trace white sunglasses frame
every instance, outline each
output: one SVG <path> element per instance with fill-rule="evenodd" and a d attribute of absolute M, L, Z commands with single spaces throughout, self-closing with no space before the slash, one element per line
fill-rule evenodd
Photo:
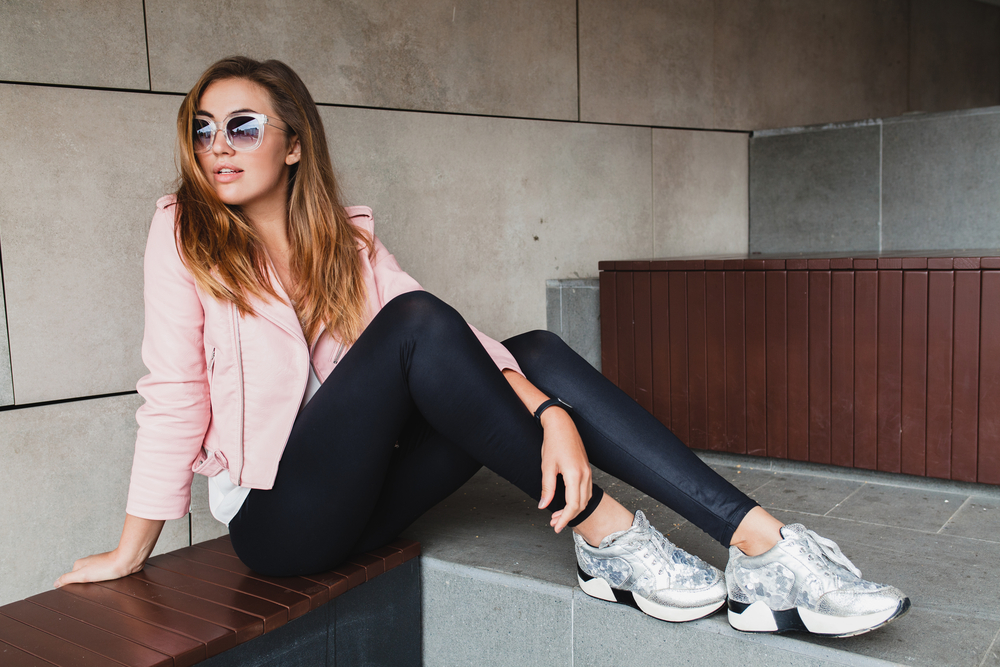
<path fill-rule="evenodd" d="M 221 131 L 229 147 L 238 152 L 249 152 L 259 148 L 263 140 L 266 125 L 271 125 L 278 131 L 289 132 L 289 130 L 273 124 L 272 120 L 267 115 L 253 112 L 235 112 L 228 115 L 220 121 L 216 121 L 209 117 L 197 114 L 192 118 L 192 145 L 194 152 L 198 154 L 210 152 L 214 145 L 217 133 Z M 261 130 L 254 145 L 249 148 L 237 148 L 225 128 L 229 121 L 237 117 L 250 117 L 261 123 Z M 193 125 L 194 120 L 201 120 L 207 122 L 212 129 L 210 140 L 205 150 L 198 150 L 194 140 L 195 131 Z"/>

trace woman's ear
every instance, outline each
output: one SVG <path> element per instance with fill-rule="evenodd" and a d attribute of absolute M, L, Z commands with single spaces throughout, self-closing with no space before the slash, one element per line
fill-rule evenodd
<path fill-rule="evenodd" d="M 299 162 L 301 158 L 301 142 L 296 136 L 293 140 L 291 148 L 285 159 L 285 163 L 290 166 Z"/>

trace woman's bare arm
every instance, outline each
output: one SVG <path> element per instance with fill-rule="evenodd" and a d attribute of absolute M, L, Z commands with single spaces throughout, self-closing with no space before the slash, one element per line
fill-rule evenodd
<path fill-rule="evenodd" d="M 55 588 L 66 584 L 101 581 L 119 578 L 141 570 L 154 547 L 164 524 L 164 520 L 149 520 L 126 514 L 126 519 L 118 547 L 112 551 L 93 555 L 77 560 L 74 564 L 72 571 L 62 575 L 55 583 Z"/>

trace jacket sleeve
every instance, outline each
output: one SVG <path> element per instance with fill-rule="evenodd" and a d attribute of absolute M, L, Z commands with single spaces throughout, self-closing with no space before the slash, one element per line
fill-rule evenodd
<path fill-rule="evenodd" d="M 379 300 L 381 304 L 385 304 L 398 295 L 411 291 L 422 290 L 420 284 L 402 269 L 395 258 L 381 242 L 378 238 L 373 235 L 375 247 L 375 261 L 373 268 L 375 283 L 379 292 Z M 495 363 L 500 370 L 510 369 L 523 375 L 515 359 L 502 344 L 487 336 L 470 324 L 470 327 Z"/>
<path fill-rule="evenodd" d="M 204 311 L 192 276 L 181 260 L 176 247 L 174 225 L 175 207 L 161 201 L 152 221 L 144 261 L 145 325 L 141 356 L 149 372 L 136 386 L 146 403 L 137 411 L 138 431 L 126 512 L 142 518 L 167 520 L 181 517 L 189 511 L 192 464 L 200 451 L 211 416 L 210 400 L 203 340 Z"/>

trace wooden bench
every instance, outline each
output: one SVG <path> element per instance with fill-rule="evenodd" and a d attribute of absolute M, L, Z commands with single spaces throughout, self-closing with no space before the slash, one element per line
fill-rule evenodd
<path fill-rule="evenodd" d="M 90 584 L 73 584 L 0 607 L 0 665 L 11 667 L 26 665 L 88 666 L 185 667 L 199 663 L 210 666 L 284 664 L 420 663 L 420 590 L 418 565 L 419 543 L 405 539 L 357 557 L 329 572 L 309 577 L 274 578 L 254 573 L 239 561 L 227 536 L 150 558 L 143 571 L 119 580 Z"/>

